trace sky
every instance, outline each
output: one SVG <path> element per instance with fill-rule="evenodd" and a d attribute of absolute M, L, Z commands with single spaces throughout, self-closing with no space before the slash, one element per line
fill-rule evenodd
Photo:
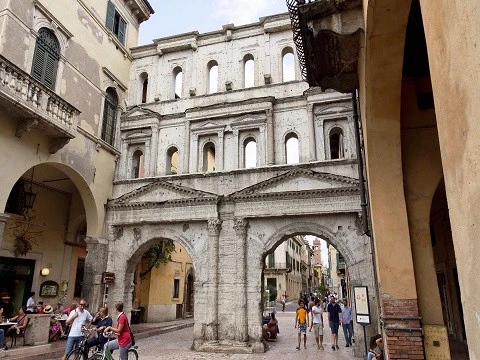
<path fill-rule="evenodd" d="M 154 39 L 160 38 L 192 31 L 196 31 L 203 33 L 222 29 L 222 25 L 224 25 L 232 23 L 237 26 L 259 21 L 259 17 L 287 12 L 286 0 L 188 0 L 178 1 L 148 0 L 156 12 L 147 21 L 141 24 L 139 36 L 139 45 L 149 44 Z"/>

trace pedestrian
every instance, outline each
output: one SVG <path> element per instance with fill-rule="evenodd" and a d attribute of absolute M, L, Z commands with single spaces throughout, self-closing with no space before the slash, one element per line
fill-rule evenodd
<path fill-rule="evenodd" d="M 282 307 L 282 311 L 285 311 L 286 295 L 285 293 L 283 296 L 282 294 L 281 301 Z"/>
<path fill-rule="evenodd" d="M 73 348 L 78 346 L 83 339 L 82 328 L 84 325 L 88 328 L 93 318 L 89 312 L 85 309 L 86 303 L 85 299 L 81 299 L 78 304 L 77 308 L 71 311 L 66 322 L 67 325 L 71 325 L 66 345 L 65 352 L 61 360 L 66 360 L 67 355 Z"/>
<path fill-rule="evenodd" d="M 353 330 L 353 326 L 352 309 L 348 304 L 347 298 L 343 300 L 343 305 L 341 306 L 342 316 L 342 326 L 345 338 L 346 343 L 346 347 L 348 347 L 352 345 Z"/>
<path fill-rule="evenodd" d="M 128 360 L 128 350 L 132 345 L 133 340 L 130 334 L 131 332 L 130 327 L 127 316 L 124 314 L 123 309 L 124 305 L 123 302 L 119 302 L 115 305 L 115 309 L 117 316 L 117 327 L 115 328 L 111 326 L 106 327 L 104 331 L 104 336 L 108 336 L 108 332 L 112 331 L 119 336 L 117 339 L 112 341 L 109 341 L 106 346 L 112 351 L 118 349 L 120 350 L 119 360 Z"/>
<path fill-rule="evenodd" d="M 300 350 L 301 338 L 302 333 L 304 337 L 304 347 L 306 350 L 306 341 L 307 337 L 306 334 L 309 323 L 307 311 L 305 308 L 305 304 L 304 300 L 300 299 L 298 303 L 299 307 L 296 311 L 295 326 L 298 330 L 298 344 L 296 348 L 298 350 Z"/>
<path fill-rule="evenodd" d="M 34 292 L 30 292 L 30 296 L 27 301 L 26 305 L 27 311 L 27 313 L 34 313 L 35 311 L 35 300 L 34 300 L 36 293 Z"/>
<path fill-rule="evenodd" d="M 324 350 L 323 343 L 323 308 L 321 307 L 321 303 L 320 299 L 317 298 L 313 307 L 312 308 L 312 321 L 314 330 L 314 334 L 318 349 Z"/>
<path fill-rule="evenodd" d="M 370 340 L 369 347 L 369 351 L 367 355 L 367 360 L 383 360 L 383 343 L 382 338 L 380 334 L 376 334 L 376 335 L 371 337 Z"/>
<path fill-rule="evenodd" d="M 332 350 L 339 349 L 338 342 L 338 336 L 339 324 L 342 319 L 342 311 L 339 305 L 335 301 L 334 295 L 329 298 L 329 303 L 327 307 L 328 315 L 328 320 L 332 335 Z"/>
<path fill-rule="evenodd" d="M 307 310 L 309 314 L 311 322 L 309 332 L 313 331 L 312 330 L 313 324 L 313 318 L 312 309 L 315 304 L 315 299 L 312 294 L 311 298 L 310 296 L 310 301 L 309 301 L 307 306 Z"/>

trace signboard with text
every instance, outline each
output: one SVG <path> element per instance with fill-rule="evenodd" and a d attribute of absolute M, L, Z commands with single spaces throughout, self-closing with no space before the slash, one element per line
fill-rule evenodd
<path fill-rule="evenodd" d="M 105 272 L 103 273 L 102 274 L 102 284 L 113 284 L 115 280 L 115 274 L 110 272 Z"/>
<path fill-rule="evenodd" d="M 370 324 L 370 314 L 368 294 L 368 288 L 365 286 L 355 286 L 353 288 L 355 303 L 355 307 L 356 319 L 357 323 L 362 324 Z"/>

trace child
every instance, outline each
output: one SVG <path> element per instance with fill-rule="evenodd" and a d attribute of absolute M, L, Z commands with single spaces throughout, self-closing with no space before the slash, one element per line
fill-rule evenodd
<path fill-rule="evenodd" d="M 306 342 L 307 336 L 306 338 L 307 327 L 309 326 L 309 322 L 307 314 L 307 310 L 305 308 L 305 304 L 303 300 L 299 300 L 298 305 L 300 306 L 299 307 L 296 311 L 295 327 L 296 329 L 298 324 L 298 345 L 295 349 L 300 350 L 301 338 L 302 333 L 304 336 L 304 347 L 306 350 Z"/>

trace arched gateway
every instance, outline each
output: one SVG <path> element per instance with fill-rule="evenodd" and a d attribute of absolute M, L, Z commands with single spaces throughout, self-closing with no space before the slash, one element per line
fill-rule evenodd
<path fill-rule="evenodd" d="M 264 352 L 261 331 L 261 278 L 266 254 L 287 238 L 299 234 L 314 234 L 328 241 L 343 254 L 348 268 L 352 285 L 367 285 L 374 296 L 373 270 L 368 239 L 362 235 L 359 214 L 359 200 L 358 179 L 325 172 L 333 168 L 326 163 L 318 162 L 299 166 L 281 166 L 265 169 L 247 169 L 232 173 L 192 174 L 186 176 L 130 180 L 117 184 L 117 193 L 122 194 L 108 204 L 109 256 L 106 270 L 116 273 L 116 283 L 110 287 L 109 302 L 124 301 L 129 312 L 132 303 L 133 273 L 138 260 L 153 242 L 160 239 L 171 239 L 183 246 L 191 256 L 195 273 L 194 294 L 195 321 L 194 332 L 194 348 L 201 351 Z M 333 167 L 338 174 L 354 165 L 351 160 Z M 372 325 L 372 332 L 376 330 L 376 325 Z M 376 323 L 376 313 L 372 319 Z M 371 309 L 376 308 L 372 302 Z"/>

